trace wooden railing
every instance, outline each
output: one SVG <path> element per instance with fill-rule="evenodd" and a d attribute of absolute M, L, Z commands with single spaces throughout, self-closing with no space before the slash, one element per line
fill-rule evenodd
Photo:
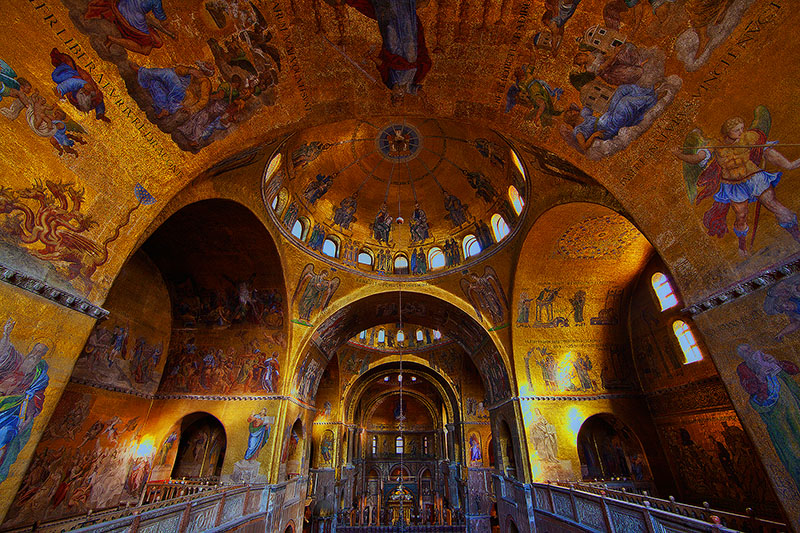
<path fill-rule="evenodd" d="M 701 507 L 678 503 L 672 498 L 666 500 L 652 497 L 646 494 L 630 493 L 624 490 L 615 490 L 589 483 L 560 482 L 553 484 L 533 483 L 532 487 L 536 511 L 574 523 L 588 526 L 593 530 L 611 533 L 630 530 L 635 525 L 643 531 L 677 530 L 681 531 L 724 532 L 742 531 L 756 533 L 777 533 L 789 531 L 785 524 L 771 520 Z"/>

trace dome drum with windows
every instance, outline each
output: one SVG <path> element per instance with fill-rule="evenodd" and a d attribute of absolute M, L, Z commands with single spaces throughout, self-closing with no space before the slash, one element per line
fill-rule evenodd
<path fill-rule="evenodd" d="M 522 223 L 528 187 L 522 160 L 506 140 L 492 131 L 444 120 L 383 117 L 369 120 L 353 120 L 325 125 L 297 133 L 281 145 L 270 160 L 263 178 L 263 198 L 275 223 L 295 246 L 329 263 L 375 277 L 398 276 L 417 279 L 436 276 L 488 256 L 508 242 L 508 238 Z"/>

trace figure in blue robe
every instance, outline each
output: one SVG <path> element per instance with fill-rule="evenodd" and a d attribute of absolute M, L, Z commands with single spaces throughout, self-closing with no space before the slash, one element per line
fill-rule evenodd
<path fill-rule="evenodd" d="M 382 47 L 376 59 L 377 67 L 383 82 L 392 92 L 392 102 L 396 104 L 402 102 L 404 94 L 417 94 L 432 64 L 425 42 L 424 30 L 416 11 L 417 0 L 345 0 L 345 3 L 377 22 L 382 39 Z"/>
<path fill-rule="evenodd" d="M 266 409 L 263 409 L 258 413 L 251 415 L 248 420 L 249 428 L 248 445 L 243 459 L 248 460 L 255 458 L 260 450 L 266 443 L 269 437 L 271 428 L 271 417 L 266 417 Z"/>
<path fill-rule="evenodd" d="M 29 439 L 35 417 L 42 411 L 45 397 L 45 391 L 49 383 L 48 372 L 48 364 L 42 359 L 49 348 L 41 343 L 35 344 L 28 355 L 24 356 L 10 343 L 10 335 L 15 323 L 9 318 L 5 325 L 2 339 L 0 339 L 0 483 L 6 479 L 10 467 L 16 460 L 19 453 Z"/>
<path fill-rule="evenodd" d="M 599 117 L 595 117 L 590 108 L 584 107 L 579 115 L 585 120 L 574 128 L 574 135 L 581 134 L 587 140 L 594 132 L 600 132 L 599 138 L 605 141 L 616 136 L 623 127 L 630 127 L 639 124 L 647 113 L 657 102 L 657 97 L 654 89 L 642 87 L 633 84 L 619 86 L 610 100 L 607 110 Z"/>

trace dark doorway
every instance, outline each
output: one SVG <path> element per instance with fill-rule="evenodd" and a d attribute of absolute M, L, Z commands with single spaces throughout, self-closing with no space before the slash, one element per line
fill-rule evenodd
<path fill-rule="evenodd" d="M 183 418 L 181 425 L 181 436 L 175 463 L 172 473 L 172 479 L 187 478 L 199 479 L 212 478 L 218 478 L 221 472 L 226 449 L 226 436 L 224 428 L 218 419 L 208 413 L 194 413 Z"/>

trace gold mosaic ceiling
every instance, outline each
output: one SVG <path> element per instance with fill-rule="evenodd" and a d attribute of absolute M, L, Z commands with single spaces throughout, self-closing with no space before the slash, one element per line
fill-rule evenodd
<path fill-rule="evenodd" d="M 217 163 L 273 143 L 294 132 L 310 132 L 317 126 L 354 120 L 347 129 L 320 138 L 322 143 L 351 139 L 360 120 L 367 119 L 380 129 L 390 123 L 373 117 L 404 117 L 427 138 L 427 116 L 447 131 L 449 121 L 466 130 L 453 135 L 471 141 L 501 131 L 532 165 L 556 166 L 561 178 L 584 172 L 606 187 L 647 235 L 665 234 L 659 249 L 668 261 L 682 259 L 692 265 L 710 245 L 727 280 L 780 260 L 779 246 L 752 257 L 740 273 L 735 237 L 709 238 L 701 225 L 705 206 L 696 204 L 672 152 L 695 127 L 712 137 L 730 115 L 743 116 L 748 124 L 756 106 L 764 105 L 773 117 L 769 139 L 791 140 L 797 136 L 792 116 L 795 87 L 779 80 L 797 78 L 797 43 L 787 38 L 800 16 L 783 0 L 677 0 L 673 2 L 627 2 L 620 0 L 468 2 L 443 0 L 400 3 L 381 0 L 165 0 L 127 3 L 123 10 L 113 0 L 9 0 L 3 9 L 9 31 L 1 38 L 2 110 L 0 118 L 5 185 L 15 195 L 45 175 L 84 192 L 74 209 L 100 223 L 80 230 L 100 251 L 90 266 L 57 263 L 55 269 L 86 278 L 76 285 L 82 293 L 101 296 L 135 243 L 135 236 L 179 190 Z M 378 179 L 371 179 L 374 199 L 360 199 L 351 238 L 366 241 L 383 197 L 395 204 Z M 325 221 L 365 174 L 356 165 L 307 214 Z M 439 239 L 444 206 L 436 183 L 430 196 L 420 182 L 416 193 L 430 221 L 433 238 Z M 398 202 L 406 225 L 396 231 L 394 252 L 404 248 L 414 191 Z M 753 251 L 783 234 L 762 224 Z M 707 292 L 706 281 L 687 275 L 687 287 L 694 292 Z M 466 197 L 473 218 L 480 219 L 491 210 L 472 211 L 481 203 Z M 698 233 L 684 242 L 677 238 L 688 228 Z M 471 187 L 447 192 L 474 197 Z M 552 195 L 553 202 L 587 199 Z M 68 248 L 60 257 L 75 258 L 80 253 Z M 408 164 L 421 166 L 422 154 Z M 148 191 L 149 204 L 136 191 Z M 323 171 L 342 170 L 338 163 Z"/>
<path fill-rule="evenodd" d="M 266 199 L 277 222 L 286 234 L 294 233 L 293 243 L 320 256 L 324 255 L 323 241 L 332 237 L 340 248 L 340 257 L 352 248 L 355 253 L 368 252 L 376 258 L 382 251 L 391 255 L 389 269 L 374 268 L 385 274 L 396 273 L 391 267 L 399 252 L 410 258 L 417 252 L 426 254 L 435 246 L 445 250 L 454 243 L 460 255 L 458 264 L 465 260 L 462 243 L 465 237 L 475 235 L 484 256 L 507 241 L 492 229 L 492 216 L 500 215 L 510 231 L 522 221 L 512 202 L 515 193 L 525 195 L 526 183 L 519 160 L 508 143 L 492 131 L 445 120 L 384 117 L 367 120 L 351 120 L 309 129 L 291 138 L 280 150 L 280 167 L 273 166 L 266 176 Z M 524 199 L 516 205 L 521 209 Z"/>

